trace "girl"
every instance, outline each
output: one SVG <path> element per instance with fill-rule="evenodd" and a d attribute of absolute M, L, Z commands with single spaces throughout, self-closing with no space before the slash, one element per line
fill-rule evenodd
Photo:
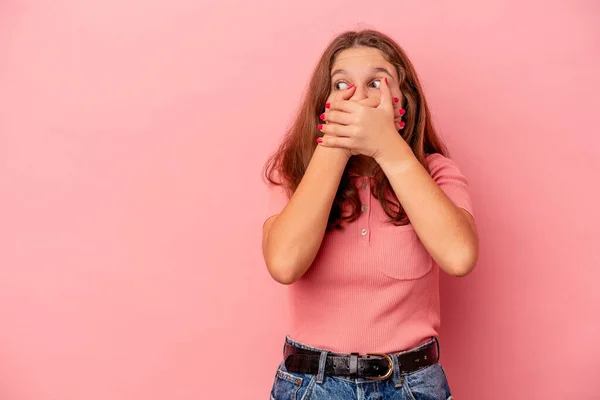
<path fill-rule="evenodd" d="M 263 253 L 269 273 L 276 281 L 289 286 L 291 326 L 285 338 L 282 361 L 277 369 L 271 395 L 274 400 L 327 399 L 451 399 L 451 392 L 439 356 L 438 332 L 440 321 L 439 288 L 439 268 L 454 276 L 464 276 L 474 268 L 478 255 L 478 241 L 466 178 L 449 158 L 433 127 L 428 107 L 416 73 L 404 51 L 389 37 L 376 31 L 345 32 L 332 41 L 323 54 L 312 76 L 305 99 L 295 121 L 278 150 L 266 163 L 265 174 L 271 186 L 268 214 L 263 229 Z"/>

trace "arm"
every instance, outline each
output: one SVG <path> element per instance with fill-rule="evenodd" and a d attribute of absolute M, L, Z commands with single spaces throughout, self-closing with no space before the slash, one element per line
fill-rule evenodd
<path fill-rule="evenodd" d="M 293 196 L 280 214 L 270 217 L 265 223 L 263 229 L 263 255 L 270 274 L 277 281 L 283 284 L 291 284 L 301 277 L 309 268 L 317 254 L 326 230 L 330 211 L 343 173 L 349 157 L 345 150 L 335 149 L 330 149 L 318 146 L 315 151 L 304 176 Z"/>
<path fill-rule="evenodd" d="M 355 154 L 362 154 L 374 158 L 381 167 L 425 248 L 440 267 L 446 272 L 455 276 L 464 276 L 474 268 L 478 255 L 478 238 L 473 219 L 469 213 L 454 204 L 415 157 L 410 147 L 399 134 L 394 124 L 394 103 L 387 77 L 380 84 L 380 104 L 375 108 L 367 107 L 352 101 L 336 101 L 331 104 L 330 111 L 326 115 L 327 124 L 321 130 L 326 134 L 320 146 L 348 149 Z M 397 82 L 393 82 L 393 86 L 397 88 Z"/>
<path fill-rule="evenodd" d="M 397 139 L 393 141 L 389 150 L 376 159 L 389 180 L 392 187 L 397 197 L 407 214 L 417 234 L 425 247 L 442 270 L 454 276 L 463 276 L 469 273 L 475 266 L 478 256 L 478 236 L 473 218 L 468 212 L 454 204 L 414 156 L 410 148 L 399 135 L 395 135 Z"/>

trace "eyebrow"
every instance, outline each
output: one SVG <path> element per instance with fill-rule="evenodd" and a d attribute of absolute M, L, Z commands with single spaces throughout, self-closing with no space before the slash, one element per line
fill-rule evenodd
<path fill-rule="evenodd" d="M 390 72 L 385 68 L 381 67 L 376 67 L 372 69 L 375 72 L 380 72 L 385 73 L 390 76 L 392 76 Z M 337 69 L 333 71 L 331 75 L 332 77 L 337 74 L 347 74 L 347 71 L 343 69 Z"/>

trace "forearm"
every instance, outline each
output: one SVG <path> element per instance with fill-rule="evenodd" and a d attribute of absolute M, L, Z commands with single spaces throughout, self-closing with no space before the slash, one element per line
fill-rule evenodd
<path fill-rule="evenodd" d="M 421 241 L 432 257 L 441 268 L 448 273 L 455 276 L 463 276 L 472 270 L 477 259 L 478 247 L 477 233 L 471 216 L 465 211 L 454 204 L 432 178 L 426 168 L 421 165 L 404 142 L 393 146 L 385 157 L 378 160 L 396 195 Z"/>
<path fill-rule="evenodd" d="M 318 146 L 315 151 L 303 178 L 296 191 L 282 212 L 265 223 L 263 235 L 263 252 L 267 266 L 273 278 L 282 283 L 289 284 L 301 277 L 308 269 L 314 260 L 319 249 L 326 230 L 331 209 L 348 157 L 343 150 L 335 149 L 329 149 Z"/>

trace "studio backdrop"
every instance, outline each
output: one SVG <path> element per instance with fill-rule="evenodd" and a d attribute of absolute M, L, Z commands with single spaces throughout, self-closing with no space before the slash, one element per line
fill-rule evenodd
<path fill-rule="evenodd" d="M 123 0 L 5 0 L 0 3 L 0 398 L 4 400 L 118 400 L 267 399 L 282 349 L 286 323 L 285 288 L 269 278 L 259 247 L 266 195 L 260 169 L 292 121 L 317 58 L 333 36 L 347 29 L 374 28 L 390 35 L 403 46 L 415 64 L 431 107 L 435 124 L 456 163 L 469 179 L 482 248 L 476 271 L 464 278 L 441 277 L 441 358 L 456 400 L 600 399 L 600 290 L 599 132 L 600 8 L 596 1 L 474 0 L 442 1 Z"/>

